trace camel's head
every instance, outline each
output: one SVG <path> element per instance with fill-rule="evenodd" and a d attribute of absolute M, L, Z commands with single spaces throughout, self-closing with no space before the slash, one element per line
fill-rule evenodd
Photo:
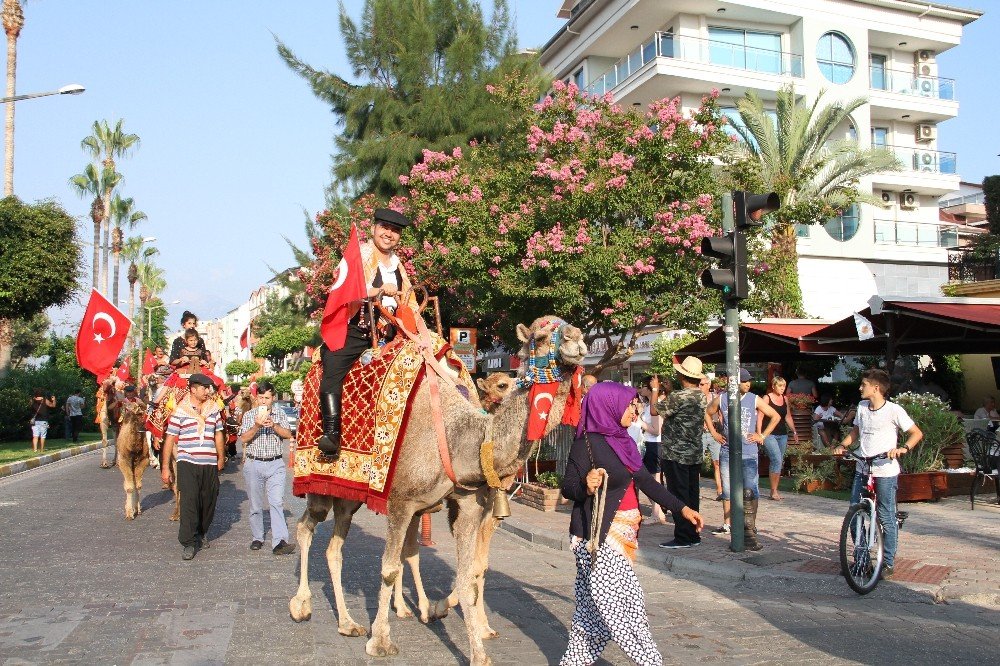
<path fill-rule="evenodd" d="M 518 337 L 523 344 L 518 356 L 526 362 L 533 354 L 535 358 L 545 358 L 555 344 L 558 362 L 562 366 L 577 366 L 582 364 L 587 353 L 587 349 L 582 331 L 557 317 L 549 315 L 538 318 L 528 327 L 518 323 L 517 329 Z"/>
<path fill-rule="evenodd" d="M 503 398 L 511 392 L 515 387 L 515 380 L 505 373 L 499 372 L 497 373 L 492 373 L 485 378 L 481 378 L 477 380 L 477 386 L 483 395 L 481 401 L 486 411 L 493 411 Z"/>
<path fill-rule="evenodd" d="M 136 418 L 140 418 L 144 419 L 146 414 L 146 406 L 140 402 L 125 402 L 122 407 L 121 410 L 123 417 Z"/>

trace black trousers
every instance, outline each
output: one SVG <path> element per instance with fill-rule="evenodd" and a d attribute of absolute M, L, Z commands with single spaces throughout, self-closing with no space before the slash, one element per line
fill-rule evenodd
<path fill-rule="evenodd" d="M 371 344 L 370 336 L 355 326 L 348 326 L 346 338 L 344 347 L 336 351 L 330 351 L 324 344 L 322 349 L 323 377 L 319 388 L 322 393 L 333 393 L 339 397 L 342 393 L 343 381 L 351 367 Z"/>
<path fill-rule="evenodd" d="M 700 501 L 700 464 L 682 464 L 675 461 L 664 459 L 662 469 L 668 490 L 680 499 L 687 506 L 695 511 L 699 511 Z M 693 525 L 678 512 L 672 512 L 675 527 L 674 534 L 676 540 L 683 543 L 700 543 L 700 536 Z"/>
<path fill-rule="evenodd" d="M 71 434 L 73 443 L 78 442 L 83 424 L 83 416 L 81 415 L 70 416 L 71 424 Z"/>
<path fill-rule="evenodd" d="M 195 464 L 184 461 L 177 461 L 177 483 L 180 494 L 179 531 L 178 540 L 184 546 L 195 546 L 197 534 L 206 535 L 214 517 L 219 488 L 218 466 L 214 465 L 205 465 Z"/>

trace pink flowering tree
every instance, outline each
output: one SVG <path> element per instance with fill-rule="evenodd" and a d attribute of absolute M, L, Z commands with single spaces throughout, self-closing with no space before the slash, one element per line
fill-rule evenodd
<path fill-rule="evenodd" d="M 411 272 L 439 298 L 445 323 L 479 327 L 483 339 L 497 338 L 514 346 L 514 325 L 551 312 L 583 328 L 590 343 L 602 338 L 607 344 L 602 367 L 625 361 L 639 332 L 649 325 L 701 329 L 707 317 L 720 309 L 715 293 L 701 288 L 698 275 L 709 265 L 699 255 L 701 238 L 719 231 L 714 159 L 730 141 L 722 131 L 714 93 L 703 98 L 701 107 L 685 115 L 678 100 L 662 99 L 644 109 L 619 107 L 608 97 L 591 97 L 559 81 L 541 102 L 515 78 L 491 91 L 509 112 L 503 140 L 442 153 L 428 151 L 401 181 L 408 193 L 388 203 L 413 218 L 416 225 L 404 231 L 402 256 Z M 303 274 L 317 295 L 331 282 L 348 221 L 369 219 L 373 199 L 358 200 L 351 211 L 318 220 L 327 234 L 312 243 L 317 265 Z"/>

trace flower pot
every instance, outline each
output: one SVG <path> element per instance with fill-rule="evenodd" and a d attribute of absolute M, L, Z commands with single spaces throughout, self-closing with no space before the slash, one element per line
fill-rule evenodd
<path fill-rule="evenodd" d="M 812 493 L 818 490 L 835 490 L 836 486 L 833 482 L 822 480 L 814 480 L 806 482 L 800 489 L 800 492 L 808 493 Z"/>
<path fill-rule="evenodd" d="M 524 504 L 533 508 L 543 511 L 555 511 L 558 505 L 561 494 L 560 489 L 547 487 L 532 483 L 526 483 L 521 486 L 521 491 L 518 497 L 519 501 Z"/>
<path fill-rule="evenodd" d="M 557 461 L 553 460 L 539 460 L 537 463 L 537 469 L 538 473 L 548 472 L 552 472 L 556 471 Z M 536 482 L 536 463 L 533 459 L 529 459 L 526 464 L 529 481 Z M 523 472 L 519 470 L 518 477 Z"/>
<path fill-rule="evenodd" d="M 963 467 L 965 458 L 963 442 L 959 441 L 942 448 L 941 453 L 945 469 L 955 469 Z"/>
<path fill-rule="evenodd" d="M 897 502 L 910 502 L 936 500 L 946 496 L 948 492 L 948 485 L 947 472 L 929 472 L 905 473 L 898 476 Z"/>

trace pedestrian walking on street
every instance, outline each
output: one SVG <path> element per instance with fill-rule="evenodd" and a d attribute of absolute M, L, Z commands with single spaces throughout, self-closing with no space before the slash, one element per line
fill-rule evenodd
<path fill-rule="evenodd" d="M 663 456 L 663 472 L 668 490 L 678 497 L 685 505 L 696 511 L 700 509 L 700 469 L 704 454 L 703 434 L 706 426 L 706 409 L 709 401 L 699 385 L 704 376 L 702 360 L 689 355 L 679 364 L 675 363 L 674 367 L 682 388 L 670 394 L 661 413 L 664 421 Z M 682 519 L 679 513 L 674 513 L 674 540 L 660 544 L 661 548 L 671 549 L 688 548 L 699 545 L 701 541 L 700 533 L 689 522 Z"/>
<path fill-rule="evenodd" d="M 778 501 L 782 499 L 778 487 L 788 440 L 788 432 L 792 433 L 795 443 L 799 444 L 799 439 L 785 395 L 786 381 L 783 377 L 777 375 L 772 378 L 771 389 L 763 399 L 773 407 L 780 417 L 779 423 L 772 433 L 764 438 L 764 446 L 768 455 L 769 467 L 770 499 Z M 764 413 L 758 412 L 758 420 L 757 427 L 758 431 L 763 431 Z"/>
<path fill-rule="evenodd" d="M 83 411 L 85 404 L 85 399 L 82 397 L 80 389 L 76 389 L 67 399 L 64 407 L 70 420 L 70 432 L 66 435 L 71 438 L 73 443 L 77 443 L 82 429 L 83 421 Z"/>
<path fill-rule="evenodd" d="M 51 412 L 56 406 L 56 399 L 54 394 L 46 394 L 42 389 L 35 389 L 30 408 L 32 414 L 29 422 L 32 432 L 32 442 L 33 452 L 43 453 L 49 427 L 49 420 L 51 416 Z"/>
<path fill-rule="evenodd" d="M 656 404 L 662 398 L 660 380 L 658 376 L 654 375 L 646 380 L 639 392 L 643 402 L 643 409 L 638 420 L 642 431 L 644 445 L 642 459 L 644 467 L 649 471 L 657 482 L 663 483 L 664 479 L 661 468 L 662 434 L 663 421 L 657 410 Z M 658 504 L 652 501 L 652 508 L 649 522 L 655 522 L 661 524 L 667 524 L 666 516 Z"/>
<path fill-rule="evenodd" d="M 283 439 L 291 439 L 290 425 L 284 411 L 274 407 L 276 391 L 271 382 L 263 381 L 258 384 L 257 407 L 246 411 L 243 415 L 238 438 L 244 445 L 244 458 L 243 471 L 250 503 L 249 521 L 252 540 L 250 550 L 260 550 L 264 540 L 263 503 L 265 495 L 269 508 L 273 554 L 282 555 L 294 552 L 295 546 L 288 543 L 289 536 L 283 509 L 283 496 L 285 491 L 286 467 L 282 459 Z"/>
<path fill-rule="evenodd" d="M 677 511 L 699 531 L 703 525 L 702 517 L 659 484 L 645 468 L 627 428 L 640 414 L 641 403 L 635 390 L 610 381 L 594 385 L 583 404 L 580 424 L 569 456 L 561 494 L 574 502 L 570 525 L 572 549 L 578 566 L 574 591 L 576 603 L 568 646 L 560 662 L 564 666 L 591 664 L 598 659 L 609 640 L 614 640 L 635 663 L 643 665 L 661 665 L 662 658 L 650 631 L 643 592 L 633 567 L 641 521 L 637 490 L 641 491 L 668 510 Z"/>
<path fill-rule="evenodd" d="M 208 399 L 212 382 L 205 374 L 195 373 L 188 378 L 190 392 L 177 406 L 168 420 L 164 445 L 164 463 L 161 467 L 161 478 L 166 485 L 172 481 L 171 462 L 176 455 L 177 463 L 177 486 L 180 496 L 178 539 L 183 547 L 182 559 L 191 560 L 195 555 L 197 544 L 206 549 L 209 545 L 207 534 L 213 519 L 219 488 L 219 475 L 224 463 L 223 423 L 216 401 Z"/>

